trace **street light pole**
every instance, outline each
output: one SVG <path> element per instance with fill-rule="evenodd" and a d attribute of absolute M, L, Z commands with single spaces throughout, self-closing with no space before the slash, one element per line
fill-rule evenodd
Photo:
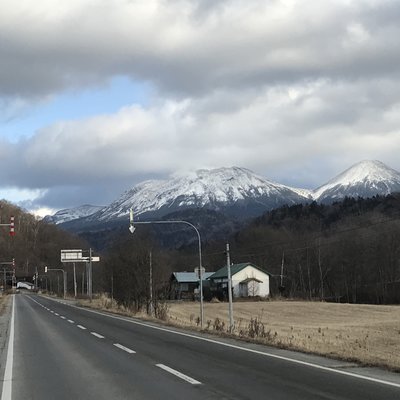
<path fill-rule="evenodd" d="M 46 265 L 45 267 L 45 273 L 47 273 L 49 271 L 61 271 L 63 274 L 63 288 L 64 296 L 63 294 L 64 299 L 66 299 L 67 291 L 67 271 L 63 270 L 65 269 L 57 268 L 48 268 Z"/>
<path fill-rule="evenodd" d="M 133 218 L 133 211 L 134 210 L 130 209 L 130 224 L 129 231 L 133 234 L 136 229 L 134 225 L 143 224 L 185 224 L 189 226 L 194 229 L 196 233 L 198 238 L 199 260 L 199 268 L 200 290 L 200 324 L 202 330 L 203 328 L 204 315 L 203 296 L 203 277 L 202 258 L 201 243 L 201 239 L 200 234 L 198 230 L 194 225 L 187 221 L 181 220 L 154 221 L 139 221 L 134 223 Z"/>

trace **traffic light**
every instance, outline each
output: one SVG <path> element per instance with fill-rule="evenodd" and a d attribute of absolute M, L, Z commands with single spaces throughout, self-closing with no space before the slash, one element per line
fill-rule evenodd
<path fill-rule="evenodd" d="M 10 236 L 14 236 L 15 235 L 15 231 L 14 216 L 11 216 L 10 219 L 10 229 L 9 234 Z"/>

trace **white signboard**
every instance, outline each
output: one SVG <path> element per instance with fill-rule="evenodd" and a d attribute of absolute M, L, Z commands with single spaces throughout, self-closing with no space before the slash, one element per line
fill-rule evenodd
<path fill-rule="evenodd" d="M 61 250 L 61 262 L 81 262 L 85 260 L 82 260 L 82 250 Z"/>
<path fill-rule="evenodd" d="M 195 272 L 198 279 L 200 279 L 200 272 L 201 272 L 201 276 L 204 276 L 205 272 L 205 268 L 203 266 L 200 271 L 200 268 L 198 267 L 194 269 L 194 273 Z"/>

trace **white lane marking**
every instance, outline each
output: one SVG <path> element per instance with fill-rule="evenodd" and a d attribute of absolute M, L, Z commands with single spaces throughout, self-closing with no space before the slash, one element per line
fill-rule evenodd
<path fill-rule="evenodd" d="M 382 379 L 379 379 L 342 370 L 335 369 L 331 367 L 327 367 L 313 363 L 303 361 L 288 357 L 257 350 L 247 348 L 227 343 L 182 332 L 175 331 L 169 329 L 151 325 L 130 319 L 103 313 L 101 312 L 80 307 L 68 303 L 68 306 L 84 311 L 119 320 L 156 330 L 162 331 L 211 343 L 239 350 L 255 354 L 258 354 L 266 357 L 278 359 L 288 362 L 313 368 L 358 379 L 385 385 L 393 387 L 400 388 L 400 384 Z M 48 299 L 57 302 L 59 301 L 48 297 Z"/>
<path fill-rule="evenodd" d="M 59 316 L 59 314 L 58 313 L 54 313 L 54 315 Z"/>
<path fill-rule="evenodd" d="M 68 319 L 68 322 L 72 324 L 75 323 L 73 320 Z"/>
<path fill-rule="evenodd" d="M 65 320 L 67 318 L 64 316 L 60 316 L 60 318 Z"/>
<path fill-rule="evenodd" d="M 264 356 L 266 357 L 278 359 L 292 363 L 306 366 L 324 371 L 352 377 L 358 379 L 372 382 L 394 387 L 400 388 L 400 384 L 359 374 L 327 367 L 320 365 L 283 356 L 262 351 L 247 348 L 211 339 L 169 329 L 151 325 L 137 321 L 92 310 L 85 308 L 78 307 L 70 304 L 69 306 L 80 310 L 114 319 L 120 320 L 141 326 L 178 335 L 195 339 L 243 351 Z M 50 299 L 50 300 L 57 301 L 57 300 Z"/>
<path fill-rule="evenodd" d="M 105 337 L 95 332 L 91 332 L 92 335 L 101 339 L 105 339 L 103 338 Z"/>
<path fill-rule="evenodd" d="M 135 351 L 124 346 L 120 344 L 116 343 L 115 342 L 114 346 L 122 350 L 128 352 L 126 353 L 132 354 L 136 353 Z"/>
<path fill-rule="evenodd" d="M 14 334 L 15 312 L 15 295 L 12 295 L 12 312 L 11 316 L 9 337 L 7 353 L 6 364 L 4 375 L 2 392 L 1 399 L 4 400 L 11 400 L 12 396 L 12 390 L 13 368 L 13 362 L 14 340 Z"/>
<path fill-rule="evenodd" d="M 83 330 L 86 330 L 87 328 L 81 325 L 77 325 L 77 327 Z"/>
<path fill-rule="evenodd" d="M 50 312 L 54 314 L 54 311 L 50 310 Z"/>
<path fill-rule="evenodd" d="M 193 385 L 199 385 L 202 383 L 182 373 L 163 364 L 156 364 L 156 366 L 172 374 L 189 383 Z"/>

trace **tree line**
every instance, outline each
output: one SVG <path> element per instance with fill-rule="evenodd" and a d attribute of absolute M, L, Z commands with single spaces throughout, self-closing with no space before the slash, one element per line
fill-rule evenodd
<path fill-rule="evenodd" d="M 213 223 L 223 220 L 224 229 L 212 228 L 219 235 L 203 235 L 203 264 L 207 271 L 215 271 L 226 264 L 225 243 L 230 242 L 232 263 L 251 262 L 271 273 L 271 291 L 273 296 L 283 296 L 293 298 L 356 303 L 364 302 L 381 304 L 400 303 L 400 194 L 394 194 L 384 197 L 377 196 L 369 199 L 347 198 L 332 205 L 313 203 L 281 207 L 266 213 L 242 226 L 208 213 L 207 225 L 202 224 L 202 214 L 198 211 L 193 214 L 196 218 L 191 219 L 187 210 L 184 218 L 199 227 L 200 232 Z M 161 231 L 143 225 L 133 236 L 128 232 L 128 222 L 125 229 L 110 236 L 107 247 L 101 252 L 101 262 L 93 265 L 94 292 L 106 292 L 120 304 L 137 310 L 149 309 L 151 296 L 157 309 L 157 301 L 168 298 L 169 280 L 173 271 L 192 271 L 198 264 L 198 248 L 192 232 L 176 227 L 170 227 L 163 238 Z M 5 228 L 0 236 L 0 256 L 6 261 L 15 258 L 17 274 L 29 276 L 34 274 L 38 266 L 64 267 L 68 270 L 68 288 L 71 293 L 73 288 L 71 265 L 62 265 L 60 261 L 60 249 L 71 248 L 89 249 L 90 244 L 82 238 L 63 231 L 56 226 L 49 225 L 9 203 L 1 201 L 0 215 L 3 223 L 9 220 L 10 215 L 15 215 L 16 234 L 12 239 Z M 78 280 L 79 294 L 85 293 L 84 266 L 78 266 Z M 47 280 L 51 278 L 54 292 L 56 281 L 53 273 Z M 150 270 L 152 274 L 152 292 L 150 295 Z M 180 239 L 174 242 L 169 239 L 176 235 Z M 234 226 L 236 230 L 227 229 L 228 225 Z"/>

